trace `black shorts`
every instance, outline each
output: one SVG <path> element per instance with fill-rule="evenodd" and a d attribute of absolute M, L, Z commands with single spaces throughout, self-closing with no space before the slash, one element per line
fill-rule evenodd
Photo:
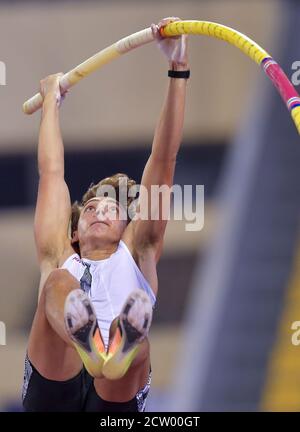
<path fill-rule="evenodd" d="M 127 402 L 114 402 L 104 401 L 96 392 L 93 381 L 95 379 L 89 375 L 84 367 L 79 374 L 70 380 L 64 381 L 55 381 L 44 378 L 34 367 L 26 355 L 25 364 L 24 381 L 22 395 L 23 405 L 25 412 L 143 412 L 145 409 L 146 402 L 150 387 L 151 381 L 151 371 L 149 374 L 149 378 L 145 387 L 138 392 L 134 398 Z"/>

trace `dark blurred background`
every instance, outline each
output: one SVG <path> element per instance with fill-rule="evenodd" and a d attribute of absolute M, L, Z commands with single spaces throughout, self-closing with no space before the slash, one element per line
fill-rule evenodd
<path fill-rule="evenodd" d="M 160 290 L 151 335 L 152 344 L 153 386 L 148 409 L 225 411 L 296 410 L 300 408 L 300 375 L 298 371 L 298 347 L 291 344 L 291 323 L 300 319 L 299 272 L 299 173 L 300 149 L 296 130 L 285 107 L 275 89 L 255 63 L 233 47 L 212 38 L 190 36 L 191 79 L 189 83 L 184 136 L 176 167 L 175 183 L 181 185 L 205 185 L 205 225 L 200 232 L 185 231 L 185 221 L 169 221 L 164 253 L 158 268 Z M 0 60 L 6 64 L 6 86 L 0 86 L 0 260 L 1 264 L 0 319 L 6 326 L 7 346 L 0 346 L 0 406 L 2 410 L 20 410 L 20 395 L 27 338 L 37 301 L 39 275 L 33 241 L 33 215 L 37 191 L 37 172 L 36 153 L 40 113 L 25 117 L 21 104 L 38 90 L 39 80 L 50 73 L 69 70 L 93 54 L 120 39 L 168 16 L 218 22 L 233 28 L 252 38 L 271 54 L 291 78 L 293 61 L 300 60 L 300 50 L 298 46 L 300 9 L 296 1 L 265 0 L 165 1 L 36 1 L 0 1 Z M 61 109 L 61 122 L 65 146 L 66 176 L 73 200 L 80 199 L 90 184 L 117 172 L 125 172 L 139 182 L 150 151 L 154 129 L 167 85 L 167 63 L 155 45 L 151 44 L 121 57 L 84 80 L 71 90 Z"/>

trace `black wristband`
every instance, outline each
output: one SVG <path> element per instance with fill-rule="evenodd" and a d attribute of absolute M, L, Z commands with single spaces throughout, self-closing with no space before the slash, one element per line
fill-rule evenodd
<path fill-rule="evenodd" d="M 168 73 L 168 77 L 175 78 L 181 78 L 188 79 L 190 76 L 190 70 L 181 71 L 169 70 Z"/>

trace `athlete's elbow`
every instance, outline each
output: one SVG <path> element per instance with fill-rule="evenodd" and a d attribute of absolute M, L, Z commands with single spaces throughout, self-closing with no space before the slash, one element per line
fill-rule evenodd
<path fill-rule="evenodd" d="M 38 167 L 38 171 L 39 175 L 40 178 L 49 176 L 54 177 L 52 176 L 59 177 L 64 177 L 64 168 L 60 165 L 62 164 L 54 163 L 39 163 Z"/>

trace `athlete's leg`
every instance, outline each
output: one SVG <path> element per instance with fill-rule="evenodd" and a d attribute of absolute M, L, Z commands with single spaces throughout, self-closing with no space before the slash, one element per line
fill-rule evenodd
<path fill-rule="evenodd" d="M 148 382 L 150 369 L 150 351 L 149 342 L 147 337 L 152 318 L 152 305 L 150 299 L 146 293 L 140 289 L 131 293 L 125 303 L 119 317 L 114 320 L 110 329 L 110 340 L 107 358 L 104 364 L 103 369 L 104 379 L 95 379 L 94 384 L 98 396 L 105 401 L 118 402 L 126 402 L 131 400 Z"/>
<path fill-rule="evenodd" d="M 28 347 L 28 356 L 31 362 L 41 375 L 48 379 L 62 381 L 67 380 L 75 376 L 82 368 L 82 364 L 81 360 L 73 346 L 64 326 L 64 305 L 67 295 L 73 290 L 79 288 L 79 283 L 67 270 L 59 269 L 55 269 L 50 274 L 44 285 L 38 304 L 31 330 Z"/>
<path fill-rule="evenodd" d="M 132 292 L 127 299 L 120 314 L 117 327 L 112 341 L 109 347 L 108 355 L 103 367 L 103 373 L 106 378 L 111 379 L 118 379 L 124 376 L 136 357 L 143 355 L 143 346 L 141 343 L 147 338 L 152 319 L 152 305 L 149 296 L 143 290 L 139 289 Z"/>
<path fill-rule="evenodd" d="M 150 347 L 148 339 L 146 339 L 140 344 L 140 348 L 137 355 L 133 360 L 124 376 L 118 379 L 113 380 L 104 378 L 94 380 L 94 385 L 98 396 L 105 401 L 116 402 L 125 402 L 129 401 L 136 396 L 136 394 L 148 383 L 150 368 Z"/>
<path fill-rule="evenodd" d="M 65 301 L 64 310 L 64 317 L 65 327 L 86 369 L 92 377 L 102 377 L 102 369 L 106 356 L 106 351 L 100 331 L 98 327 L 96 314 L 91 301 L 87 294 L 81 289 L 75 289 L 69 293 Z"/>

